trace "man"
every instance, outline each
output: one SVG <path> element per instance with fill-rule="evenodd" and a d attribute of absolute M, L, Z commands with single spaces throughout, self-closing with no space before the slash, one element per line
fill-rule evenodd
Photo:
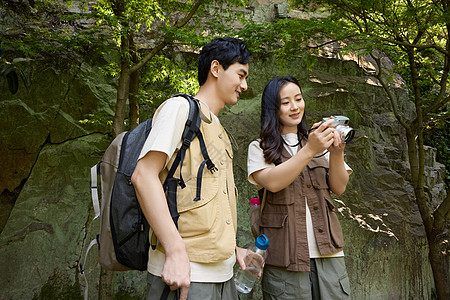
<path fill-rule="evenodd" d="M 231 38 L 217 38 L 204 46 L 198 59 L 198 78 L 200 87 L 195 97 L 200 103 L 202 119 L 200 128 L 210 157 L 218 170 L 210 173 L 205 167 L 203 172 L 201 194 L 200 200 L 194 201 L 196 188 L 197 170 L 203 159 L 198 140 L 194 139 L 186 152 L 181 173 L 187 187 L 177 190 L 177 204 L 180 215 L 177 230 L 170 215 L 161 182 L 170 168 L 176 152 L 182 145 L 181 137 L 188 114 L 189 106 L 187 101 L 179 97 L 172 98 L 164 102 L 155 113 L 152 130 L 144 146 L 132 178 L 138 200 L 149 223 L 158 240 L 158 249 L 149 251 L 147 299 L 159 299 L 166 283 L 170 288 L 169 300 L 173 298 L 174 291 L 179 289 L 181 299 L 238 299 L 233 280 L 233 265 L 237 260 L 242 267 L 245 250 L 236 247 L 236 205 L 237 195 L 233 176 L 231 143 L 217 116 L 226 104 L 232 105 L 236 104 L 241 93 L 247 89 L 248 63 L 251 55 L 241 40 Z M 176 174 L 181 174 L 178 167 Z"/>

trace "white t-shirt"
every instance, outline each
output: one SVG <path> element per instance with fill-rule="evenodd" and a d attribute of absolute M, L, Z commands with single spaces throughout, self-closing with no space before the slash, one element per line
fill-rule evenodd
<path fill-rule="evenodd" d="M 247 164 L 248 170 L 248 181 L 255 185 L 256 185 L 257 189 L 263 188 L 254 181 L 253 173 L 262 169 L 275 167 L 275 164 L 268 164 L 265 160 L 263 152 L 258 141 L 254 141 L 250 143 L 248 151 L 248 160 Z M 305 197 L 306 209 L 306 222 L 308 243 L 310 258 L 329 257 L 340 257 L 344 256 L 343 250 L 333 254 L 324 256 L 320 254 L 317 244 L 313 228 L 311 216 L 309 208 L 307 204 L 307 200 Z M 293 157 L 297 152 L 298 135 L 294 133 L 290 133 L 282 136 L 287 144 L 284 145 L 287 150 Z M 346 170 L 352 172 L 352 169 L 345 163 Z M 324 157 L 329 161 L 329 153 L 325 153 Z M 293 147 L 287 146 L 289 145 L 297 145 Z"/>
<path fill-rule="evenodd" d="M 166 165 L 176 150 L 180 148 L 182 144 L 181 137 L 188 117 L 189 109 L 189 103 L 185 99 L 171 98 L 163 103 L 158 109 L 156 117 L 152 120 L 152 129 L 142 149 L 139 159 L 143 157 L 150 151 L 158 151 L 166 153 L 167 157 Z M 191 282 L 224 282 L 233 277 L 233 267 L 236 261 L 235 254 L 224 261 L 213 263 L 198 263 L 190 262 L 191 272 Z M 161 274 L 165 260 L 165 254 L 157 249 L 149 251 L 148 272 L 156 276 L 161 276 Z M 219 119 L 210 111 L 213 121 L 220 124 Z"/>

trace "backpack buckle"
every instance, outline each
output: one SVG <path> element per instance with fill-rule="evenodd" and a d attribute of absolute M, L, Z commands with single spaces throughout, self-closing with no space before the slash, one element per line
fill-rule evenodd
<path fill-rule="evenodd" d="M 178 180 L 178 184 L 183 190 L 186 186 L 184 182 L 184 180 L 178 179 L 177 182 Z"/>
<path fill-rule="evenodd" d="M 207 168 L 211 173 L 212 174 L 216 171 L 218 171 L 218 169 L 213 162 L 209 159 L 206 161 L 207 167 Z"/>
<path fill-rule="evenodd" d="M 183 141 L 182 148 L 185 149 L 189 148 L 191 143 L 191 141 L 187 138 L 186 137 Z"/>

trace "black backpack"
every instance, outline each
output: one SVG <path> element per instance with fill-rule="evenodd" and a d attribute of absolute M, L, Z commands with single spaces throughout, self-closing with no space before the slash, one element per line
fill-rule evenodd
<path fill-rule="evenodd" d="M 91 191 L 95 214 L 94 220 L 100 216 L 100 232 L 88 247 L 84 260 L 85 265 L 88 252 L 93 245 L 98 244 L 99 248 L 98 262 L 106 269 L 115 271 L 136 270 L 147 270 L 148 253 L 150 245 L 149 240 L 150 227 L 141 210 L 131 179 L 143 146 L 151 130 L 152 119 L 148 119 L 130 131 L 122 133 L 116 137 L 104 153 L 101 161 L 91 168 Z M 182 147 L 177 153 L 173 164 L 163 185 L 172 219 L 177 226 L 178 216 L 176 198 L 177 185 L 185 186 L 183 179 L 180 171 L 180 178 L 173 177 L 178 165 L 181 169 L 186 150 L 194 138 L 198 137 L 204 160 L 199 167 L 196 197 L 193 201 L 200 199 L 201 189 L 201 175 L 205 166 L 213 173 L 217 169 L 210 159 L 201 133 L 199 128 L 201 123 L 199 102 L 189 95 L 181 94 L 175 96 L 183 96 L 189 103 L 189 114 L 182 137 L 183 141 Z M 100 209 L 98 197 L 97 175 L 101 175 L 101 184 L 102 204 Z M 80 273 L 84 274 L 83 266 L 80 262 Z M 154 250 L 156 245 L 151 245 Z"/>

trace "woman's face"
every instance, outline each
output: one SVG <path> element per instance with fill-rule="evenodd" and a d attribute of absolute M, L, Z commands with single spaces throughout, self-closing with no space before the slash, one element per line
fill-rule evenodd
<path fill-rule="evenodd" d="M 301 121 L 304 115 L 305 103 L 299 86 L 293 83 L 289 82 L 280 89 L 280 100 L 281 98 L 280 106 L 279 115 L 281 126 L 281 134 L 293 133 L 297 133 L 297 126 Z"/>

